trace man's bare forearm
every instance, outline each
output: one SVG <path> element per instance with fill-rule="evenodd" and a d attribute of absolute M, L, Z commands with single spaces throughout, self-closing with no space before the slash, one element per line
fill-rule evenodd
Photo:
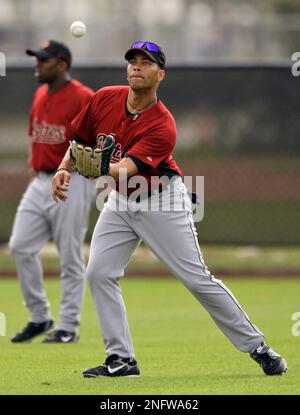
<path fill-rule="evenodd" d="M 70 156 L 70 148 L 68 148 L 68 149 L 65 154 L 65 155 L 58 168 L 59 169 L 65 169 L 71 172 L 73 164 L 73 161 Z"/>
<path fill-rule="evenodd" d="M 127 177 L 130 177 L 138 173 L 138 169 L 134 162 L 129 158 L 123 158 L 120 162 L 116 163 L 111 163 L 110 166 L 109 170 L 108 175 L 112 177 L 116 180 L 118 181 L 119 179 L 119 175 L 120 169 L 126 169 L 127 171 Z"/>

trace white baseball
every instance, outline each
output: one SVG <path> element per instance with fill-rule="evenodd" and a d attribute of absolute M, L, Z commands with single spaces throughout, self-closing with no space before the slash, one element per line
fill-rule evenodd
<path fill-rule="evenodd" d="M 70 29 L 70 30 L 73 36 L 78 37 L 83 37 L 86 32 L 86 26 L 83 22 L 79 21 L 75 21 L 71 24 Z"/>

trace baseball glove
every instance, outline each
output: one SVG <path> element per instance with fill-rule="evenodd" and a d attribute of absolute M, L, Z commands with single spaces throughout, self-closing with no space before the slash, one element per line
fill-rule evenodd
<path fill-rule="evenodd" d="M 97 147 L 93 148 L 79 144 L 74 140 L 70 144 L 70 154 L 73 161 L 73 168 L 80 174 L 88 178 L 96 178 L 100 176 L 105 176 L 108 172 L 112 153 L 115 147 L 115 141 L 114 136 L 110 134 L 105 137 L 101 144 L 101 147 Z"/>

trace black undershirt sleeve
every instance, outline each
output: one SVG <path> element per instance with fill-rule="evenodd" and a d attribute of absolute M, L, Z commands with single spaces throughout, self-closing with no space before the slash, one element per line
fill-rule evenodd
<path fill-rule="evenodd" d="M 152 169 L 152 167 L 146 163 L 145 163 L 136 157 L 131 155 L 129 155 L 125 157 L 127 157 L 131 159 L 135 164 L 140 172 L 145 173 L 149 173 Z"/>

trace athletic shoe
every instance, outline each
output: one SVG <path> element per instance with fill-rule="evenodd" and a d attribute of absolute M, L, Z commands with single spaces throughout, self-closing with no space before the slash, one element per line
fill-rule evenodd
<path fill-rule="evenodd" d="M 42 343 L 65 343 L 78 342 L 79 338 L 79 336 L 77 336 L 75 332 L 71 332 L 62 330 L 57 330 L 49 336 L 42 341 Z"/>
<path fill-rule="evenodd" d="M 255 360 L 261 367 L 266 375 L 280 375 L 287 371 L 288 369 L 287 363 L 283 357 L 273 351 L 268 345 L 263 342 L 263 343 L 250 354 L 251 358 Z"/>
<path fill-rule="evenodd" d="M 50 332 L 53 329 L 54 323 L 51 319 L 50 321 L 47 321 L 39 323 L 29 322 L 25 328 L 14 336 L 11 339 L 12 342 L 26 342 L 31 340 L 35 337 L 41 334 Z"/>
<path fill-rule="evenodd" d="M 138 367 L 137 362 L 134 358 L 121 358 L 115 354 L 108 357 L 103 365 L 97 366 L 99 367 L 85 369 L 83 372 L 83 376 L 92 378 L 105 376 L 108 377 L 116 377 L 121 376 L 136 377 L 140 375 L 140 371 Z"/>

